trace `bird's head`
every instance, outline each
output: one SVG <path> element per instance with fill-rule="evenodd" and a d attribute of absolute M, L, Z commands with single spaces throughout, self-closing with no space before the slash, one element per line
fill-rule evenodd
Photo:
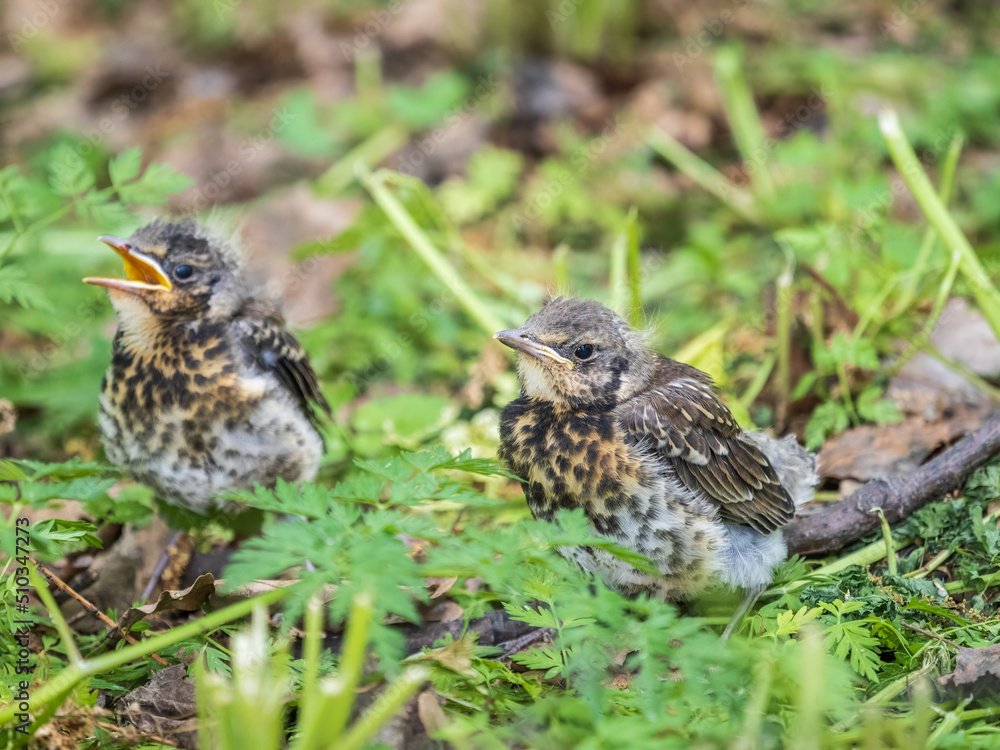
<path fill-rule="evenodd" d="M 498 332 L 493 337 L 517 352 L 519 378 L 525 393 L 530 397 L 573 409 L 600 404 L 616 404 L 632 396 L 647 384 L 653 372 L 654 356 L 647 347 L 641 333 L 612 311 L 595 301 L 576 298 L 558 298 L 549 302 L 520 328 Z"/>
<path fill-rule="evenodd" d="M 106 287 L 121 320 L 154 317 L 161 320 L 178 321 L 201 319 L 224 319 L 237 309 L 246 295 L 239 251 L 231 245 L 188 220 L 172 223 L 157 220 L 137 230 L 127 239 L 110 236 L 99 237 L 124 260 L 126 279 L 86 277 L 85 283 Z"/>

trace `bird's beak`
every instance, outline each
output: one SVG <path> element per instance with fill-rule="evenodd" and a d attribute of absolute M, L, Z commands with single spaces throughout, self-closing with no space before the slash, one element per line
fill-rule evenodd
<path fill-rule="evenodd" d="M 101 236 L 97 238 L 113 249 L 123 258 L 127 279 L 95 277 L 89 277 L 82 279 L 86 283 L 134 294 L 139 294 L 172 289 L 172 284 L 156 260 L 139 252 L 125 240 L 114 236 Z"/>
<path fill-rule="evenodd" d="M 574 363 L 559 354 L 552 348 L 535 341 L 527 334 L 523 333 L 521 329 L 512 329 L 495 333 L 493 338 L 516 351 L 526 354 L 537 359 L 548 359 L 573 370 Z"/>

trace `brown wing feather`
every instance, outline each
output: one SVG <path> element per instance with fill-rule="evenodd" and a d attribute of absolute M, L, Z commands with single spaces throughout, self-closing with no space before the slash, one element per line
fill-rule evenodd
<path fill-rule="evenodd" d="M 320 420 L 316 407 L 329 417 L 331 413 L 329 405 L 320 390 L 318 380 L 307 355 L 298 341 L 286 328 L 284 319 L 272 306 L 259 300 L 253 300 L 244 306 L 236 322 L 237 332 L 244 349 L 255 366 L 262 371 L 273 374 L 314 425 L 318 425 Z"/>
<path fill-rule="evenodd" d="M 634 438 L 652 440 L 685 486 L 720 504 L 720 519 L 726 522 L 747 525 L 763 533 L 769 533 L 786 524 L 794 515 L 794 504 L 781 484 L 773 467 L 757 446 L 741 437 L 742 432 L 729 411 L 714 394 L 710 380 L 701 371 L 664 359 L 653 387 L 633 400 L 631 409 L 625 416 L 625 427 Z"/>

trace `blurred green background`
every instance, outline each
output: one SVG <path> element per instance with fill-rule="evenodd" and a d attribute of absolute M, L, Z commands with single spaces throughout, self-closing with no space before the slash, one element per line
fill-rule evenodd
<path fill-rule="evenodd" d="M 710 372 L 740 423 L 795 435 L 816 450 L 852 426 L 890 425 L 843 436 L 885 436 L 889 446 L 847 441 L 818 498 L 830 501 L 865 479 L 912 466 L 979 423 L 997 397 L 1000 225 L 1000 3 L 953 0 L 736 0 L 350 0 L 345 2 L 233 0 L 0 0 L 0 460 L 0 499 L 13 510 L 0 543 L 13 550 L 14 519 L 31 510 L 35 554 L 85 568 L 120 558 L 130 581 L 141 568 L 129 535 L 153 515 L 148 492 L 104 466 L 94 417 L 116 323 L 104 292 L 79 280 L 123 271 L 97 234 L 127 235 L 156 215 L 192 215 L 242 239 L 256 284 L 280 299 L 334 409 L 319 485 L 241 498 L 280 516 L 243 547 L 224 577 L 250 583 L 305 564 L 282 627 L 291 628 L 311 594 L 335 584 L 328 625 L 364 622 L 389 680 L 430 662 L 403 660 L 403 637 L 383 616 L 423 623 L 434 605 L 467 620 L 504 607 L 510 620 L 559 631 L 553 642 L 504 660 L 469 639 L 443 644 L 420 710 L 421 727 L 462 747 L 996 747 L 996 699 L 930 684 L 967 656 L 995 665 L 999 471 L 995 464 L 975 473 L 960 497 L 929 505 L 893 528 L 899 560 L 881 535 L 831 561 L 790 559 L 744 624 L 751 634 L 722 645 L 703 617 L 679 615 L 672 604 L 620 598 L 556 555 L 553 548 L 591 543 L 582 515 L 563 517 L 562 528 L 532 521 L 519 485 L 479 458 L 496 456 L 498 411 L 518 392 L 510 355 L 490 334 L 519 324 L 551 294 L 592 295 L 646 328 L 655 348 Z M 320 649 L 303 668 L 259 633 L 283 671 L 243 714 L 227 714 L 264 747 L 277 746 L 280 707 L 296 674 L 314 698 Z M 87 720 L 98 689 L 115 700 L 148 680 L 151 663 L 122 659 L 115 669 L 79 682 L 70 710 Z M 230 666 L 229 639 L 202 631 L 180 645 L 170 624 L 153 636 L 224 675 Z M 51 701 L 73 654 L 41 614 L 38 680 Z M 0 582 L 1 628 L 14 632 L 14 577 Z M 106 747 L 122 738 L 84 723 L 79 747 Z M 364 633 L 346 651 L 359 677 L 370 647 Z M 203 712 L 224 714 L 221 689 L 200 697 Z M 104 578 L 123 603 L 96 601 L 107 610 L 129 605 L 131 591 Z M 913 389 L 900 376 L 909 361 L 928 382 Z M 81 637 L 86 656 L 108 648 L 102 635 Z M 94 555 L 97 536 L 113 526 L 116 541 Z M 336 686 L 348 711 L 355 695 L 351 681 Z M 210 523 L 200 542 L 232 532 Z M 321 650 L 328 673 L 338 648 Z"/>
<path fill-rule="evenodd" d="M 5 45 L 0 58 L 0 394 L 17 425 L 0 439 L 0 456 L 55 459 L 99 455 L 94 424 L 96 397 L 114 323 L 102 291 L 79 283 L 81 276 L 121 271 L 95 235 L 128 233 L 154 215 L 191 213 L 241 233 L 258 281 L 284 300 L 288 318 L 310 352 L 338 418 L 329 431 L 331 472 L 355 457 L 436 441 L 493 456 L 497 410 L 517 390 L 504 353 L 489 339 L 490 325 L 516 325 L 551 292 L 596 296 L 652 329 L 656 346 L 712 372 L 742 422 L 796 431 L 813 446 L 851 424 L 890 421 L 901 416 L 884 394 L 893 358 L 935 317 L 934 299 L 971 293 L 962 273 L 949 280 L 950 253 L 935 237 L 891 160 L 875 115 L 891 107 L 935 186 L 952 151 L 950 209 L 989 275 L 995 268 L 1000 214 L 998 12 L 996 3 L 867 1 L 842 3 L 562 0 L 558 2 L 422 0 L 272 3 L 255 0 L 40 2 L 13 0 L 2 5 Z M 462 282 L 459 290 L 429 266 L 421 242 Z"/>

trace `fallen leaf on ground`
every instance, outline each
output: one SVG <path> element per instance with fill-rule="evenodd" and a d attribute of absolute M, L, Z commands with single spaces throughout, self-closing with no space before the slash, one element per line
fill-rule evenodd
<path fill-rule="evenodd" d="M 931 420 L 937 419 L 955 409 L 985 408 L 992 403 L 991 398 L 970 382 L 928 354 L 919 351 L 890 381 L 887 394 L 904 413 L 916 415 Z M 942 354 L 963 364 L 978 375 L 991 376 L 1000 374 L 1000 345 L 985 319 L 963 299 L 952 299 L 947 304 L 930 337 L 930 341 Z"/>
<path fill-rule="evenodd" d="M 198 578 L 192 586 L 179 591 L 163 591 L 155 603 L 128 609 L 122 614 L 117 623 L 119 628 L 122 632 L 129 632 L 132 626 L 149 615 L 173 610 L 194 611 L 199 609 L 215 592 L 216 583 L 212 574 L 206 573 Z"/>
<path fill-rule="evenodd" d="M 967 693 L 981 694 L 985 692 L 996 693 L 1000 688 L 1000 643 L 986 647 L 976 648 L 959 647 L 954 672 L 939 678 L 940 684 L 947 686 L 952 685 Z"/>
<path fill-rule="evenodd" d="M 149 683 L 130 692 L 121 699 L 116 710 L 120 721 L 129 723 L 147 734 L 154 734 L 172 741 L 180 748 L 197 748 L 197 735 L 196 718 L 197 714 L 194 682 L 186 674 L 186 665 L 178 664 L 155 673 Z"/>
<path fill-rule="evenodd" d="M 930 422 L 918 417 L 913 417 L 900 422 L 878 425 L 867 425 L 848 430 L 827 441 L 819 454 L 821 472 L 824 477 L 864 481 L 912 471 L 920 465 L 936 450 L 950 444 L 980 426 L 984 416 L 982 412 L 971 410 L 954 419 Z"/>

